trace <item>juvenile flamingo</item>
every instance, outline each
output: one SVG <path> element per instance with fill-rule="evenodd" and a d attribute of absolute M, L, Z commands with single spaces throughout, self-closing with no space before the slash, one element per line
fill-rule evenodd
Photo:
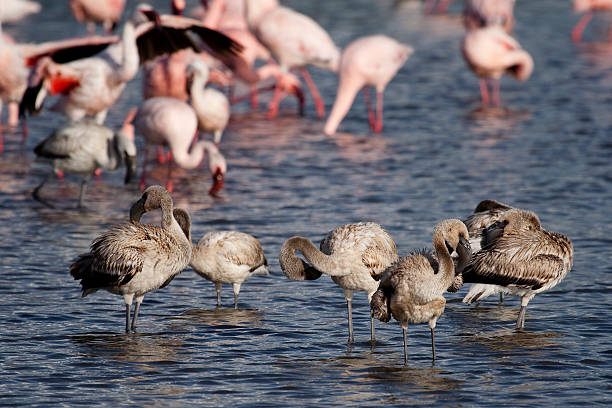
<path fill-rule="evenodd" d="M 125 332 L 135 331 L 139 310 L 145 294 L 168 285 L 177 274 L 187 267 L 192 253 L 191 244 L 173 215 L 173 203 L 170 194 L 160 186 L 151 186 L 144 191 L 141 198 L 129 209 L 132 217 L 139 219 L 143 213 L 160 208 L 162 213 L 161 227 L 147 224 L 129 223 L 114 226 L 91 243 L 90 252 L 80 255 L 70 267 L 70 274 L 81 283 L 83 297 L 102 289 L 114 294 L 123 296 L 126 307 Z M 133 318 L 130 322 L 130 309 L 135 296 L 136 303 Z"/>
<path fill-rule="evenodd" d="M 534 63 L 529 53 L 522 49 L 519 43 L 499 26 L 491 26 L 468 31 L 462 43 L 462 53 L 468 65 L 480 79 L 480 87 L 483 106 L 487 106 L 490 100 L 494 106 L 500 106 L 500 78 L 505 73 L 509 73 L 521 81 L 526 81 L 530 76 L 533 70 Z M 489 99 L 488 82 L 492 82 L 493 92 L 492 98 Z"/>
<path fill-rule="evenodd" d="M 134 143 L 134 135 L 129 124 L 125 124 L 119 132 L 115 132 L 104 126 L 88 121 L 82 121 L 65 125 L 58 129 L 35 147 L 34 151 L 38 157 L 49 162 L 52 167 L 52 171 L 36 188 L 33 192 L 33 198 L 45 204 L 50 205 L 40 197 L 40 190 L 53 174 L 66 173 L 79 174 L 83 176 L 79 197 L 79 207 L 83 206 L 87 184 L 92 174 L 98 169 L 113 171 L 125 163 L 126 171 L 125 184 L 129 183 L 136 171 L 136 147 Z"/>
<path fill-rule="evenodd" d="M 287 72 L 292 69 L 298 69 L 310 90 L 315 101 L 317 113 L 320 118 L 325 117 L 325 107 L 318 90 L 306 68 L 307 65 L 313 65 L 336 72 L 339 64 L 340 52 L 326 31 L 311 18 L 286 7 L 280 6 L 278 0 L 246 0 L 246 11 L 249 27 L 260 42 L 270 50 L 279 63 L 283 72 Z M 273 118 L 277 114 L 280 101 L 283 95 L 281 88 L 277 87 L 273 98 L 269 106 L 269 116 Z"/>
<path fill-rule="evenodd" d="M 382 114 L 383 106 L 383 93 L 386 86 L 413 52 L 412 47 L 398 42 L 391 38 L 381 35 L 375 35 L 358 39 L 349 44 L 343 52 L 340 60 L 339 75 L 339 83 L 334 104 L 323 131 L 328 135 L 333 135 L 342 120 L 349 110 L 358 91 L 363 87 L 372 86 L 376 87 L 376 114 L 371 108 L 368 88 L 364 88 L 364 94 L 368 111 L 368 116 L 371 129 L 377 133 L 382 132 L 383 122 Z"/>
<path fill-rule="evenodd" d="M 179 166 L 186 169 L 196 168 L 204 158 L 206 152 L 208 152 L 208 165 L 213 178 L 213 184 L 209 192 L 213 196 L 223 187 L 227 167 L 225 159 L 213 142 L 205 141 L 197 141 L 190 150 L 191 145 L 198 128 L 198 122 L 196 114 L 192 107 L 186 103 L 173 98 L 163 97 L 154 97 L 146 100 L 138 109 L 133 120 L 136 132 L 143 136 L 146 142 L 141 181 L 141 189 L 146 185 L 146 167 L 148 159 L 148 149 L 149 145 L 168 146 L 174 162 Z M 168 160 L 168 173 L 167 190 L 172 191 L 173 187 L 171 175 L 172 160 Z"/>
<path fill-rule="evenodd" d="M 433 237 L 433 243 L 435 254 L 428 251 L 417 251 L 407 257 L 403 257 L 384 271 L 380 277 L 381 282 L 379 287 L 372 297 L 371 306 L 372 315 L 384 322 L 388 322 L 392 315 L 400 324 L 403 330 L 404 352 L 404 360 L 407 364 L 407 324 L 429 323 L 431 334 L 432 358 L 436 359 L 434 332 L 437 321 L 444 311 L 446 302 L 443 294 L 455 278 L 455 269 L 454 260 L 459 257 L 460 247 L 469 248 L 467 227 L 459 220 L 450 219 L 441 222 L 434 228 Z"/>
<path fill-rule="evenodd" d="M 352 316 L 352 300 L 354 291 L 366 291 L 369 302 L 378 287 L 378 282 L 373 278 L 398 259 L 396 246 L 390 235 L 378 224 L 369 222 L 342 225 L 330 232 L 320 243 L 320 250 L 316 248 L 312 242 L 306 238 L 300 237 L 293 237 L 286 241 L 281 248 L 279 256 L 280 265 L 285 275 L 292 280 L 314 280 L 319 278 L 323 273 L 331 276 L 332 280 L 342 288 L 347 304 L 349 337 L 348 344 L 354 343 Z M 375 344 L 374 321 L 371 316 L 371 343 Z M 307 262 L 296 256 L 295 251 L 299 251 L 306 258 Z"/>
<path fill-rule="evenodd" d="M 572 30 L 572 40 L 577 43 L 580 42 L 583 32 L 593 17 L 596 11 L 612 11 L 612 0 L 574 0 L 573 3 L 574 11 L 577 13 L 584 13 Z M 611 41 L 612 39 L 612 26 L 609 35 Z"/>
<path fill-rule="evenodd" d="M 521 306 L 515 328 L 524 329 L 526 307 L 534 296 L 555 286 L 564 279 L 571 269 L 573 261 L 573 246 L 569 238 L 561 234 L 543 229 L 539 219 L 533 212 L 519 209 L 504 210 L 501 220 L 490 225 L 482 232 L 483 240 L 480 250 L 474 253 L 471 264 L 460 275 L 464 283 L 488 284 L 486 286 L 474 285 L 464 299 L 466 303 L 477 301 L 494 293 L 502 292 L 521 297 Z"/>

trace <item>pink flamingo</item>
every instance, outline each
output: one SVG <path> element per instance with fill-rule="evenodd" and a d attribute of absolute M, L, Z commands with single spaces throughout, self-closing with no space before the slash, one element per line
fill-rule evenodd
<path fill-rule="evenodd" d="M 398 42 L 393 39 L 383 35 L 376 35 L 357 39 L 348 45 L 343 52 L 340 60 L 339 77 L 339 83 L 335 101 L 331 112 L 324 127 L 324 132 L 328 135 L 333 135 L 342 120 L 349 110 L 358 91 L 364 87 L 364 94 L 368 111 L 368 116 L 371 129 L 377 133 L 382 132 L 383 122 L 382 116 L 383 104 L 383 93 L 386 86 L 413 52 L 412 47 Z M 371 110 L 369 92 L 367 86 L 375 86 L 377 94 L 376 114 Z"/>
<path fill-rule="evenodd" d="M 55 108 L 74 121 L 79 120 L 86 116 L 95 116 L 97 123 L 102 124 L 111 105 L 116 101 L 128 82 L 136 75 L 140 63 L 166 53 L 175 51 L 179 48 L 186 48 L 196 46 L 190 36 L 195 34 L 214 51 L 223 52 L 236 52 L 240 49 L 239 45 L 224 35 L 201 25 L 198 21 L 178 16 L 160 15 L 151 10 L 140 10 L 152 20 L 140 24 L 135 28 L 131 21 L 126 22 L 121 39 L 110 46 L 104 51 L 89 58 L 83 58 L 60 65 L 45 57 L 37 65 L 36 72 L 23 98 L 21 107 L 23 112 L 34 112 L 40 110 L 45 92 L 63 93 Z"/>
<path fill-rule="evenodd" d="M 514 24 L 513 8 L 516 0 L 464 0 L 464 8 L 463 12 L 464 24 L 468 30 L 493 25 L 501 25 L 507 32 L 511 32 Z"/>
<path fill-rule="evenodd" d="M 0 3 L 0 22 L 7 23 L 13 23 L 22 19 L 31 14 L 40 12 L 42 6 L 37 2 L 29 0 L 2 0 Z"/>
<path fill-rule="evenodd" d="M 584 13 L 575 26 L 572 31 L 572 40 L 577 43 L 581 41 L 582 34 L 584 30 L 593 17 L 595 11 L 608 11 L 612 10 L 612 0 L 574 0 L 573 3 L 574 11 L 578 13 Z M 612 29 L 611 27 L 609 35 L 611 42 L 612 40 Z"/>
<path fill-rule="evenodd" d="M 207 65 L 202 61 L 196 60 L 187 67 L 186 73 L 191 79 L 191 104 L 197 115 L 200 131 L 213 132 L 215 145 L 219 145 L 223 133 L 230 117 L 230 111 L 229 102 L 226 96 L 218 90 L 211 88 L 204 88 L 208 80 L 210 71 Z"/>
<path fill-rule="evenodd" d="M 462 53 L 468 65 L 480 79 L 480 86 L 483 105 L 487 106 L 490 101 L 487 81 L 492 81 L 493 93 L 492 100 L 493 106 L 500 106 L 499 83 L 501 76 L 505 73 L 509 73 L 521 81 L 527 80 L 532 73 L 534 64 L 530 55 L 522 49 L 519 43 L 499 26 L 491 26 L 469 31 L 463 41 L 462 46 Z"/>
<path fill-rule="evenodd" d="M 337 73 L 340 56 L 340 52 L 326 31 L 311 18 L 285 7 L 279 5 L 278 0 L 246 0 L 246 13 L 249 26 L 259 41 L 269 49 L 278 61 L 283 72 L 287 72 L 291 69 L 298 69 L 302 75 L 315 101 L 317 113 L 320 118 L 325 117 L 325 108 L 317 88 L 305 67 L 311 64 Z M 279 95 L 281 91 L 280 87 L 276 87 L 274 96 L 270 104 L 269 116 L 273 117 L 277 114 L 280 101 Z"/>
<path fill-rule="evenodd" d="M 154 97 L 146 100 L 136 112 L 132 111 L 129 115 L 135 115 L 133 121 L 136 132 L 143 136 L 146 142 L 142 174 L 140 185 L 142 190 L 146 184 L 146 166 L 148 158 L 148 145 L 167 145 L 176 164 L 182 168 L 189 169 L 196 168 L 202 161 L 206 152 L 208 152 L 209 158 L 208 164 L 213 178 L 213 184 L 209 192 L 213 196 L 223 187 L 225 174 L 227 169 L 226 161 L 215 145 L 208 141 L 197 141 L 189 151 L 189 149 L 196 134 L 198 125 L 196 113 L 190 105 L 177 99 L 165 97 Z M 173 187 L 171 176 L 172 166 L 172 160 L 168 160 L 168 176 L 167 187 L 168 191 L 172 191 Z"/>
<path fill-rule="evenodd" d="M 106 33 L 110 33 L 116 26 L 120 20 L 125 7 L 125 0 L 70 0 L 70 7 L 73 14 L 77 21 L 81 23 L 86 23 L 88 32 L 92 35 L 95 31 L 95 27 L 97 23 L 101 23 Z"/>

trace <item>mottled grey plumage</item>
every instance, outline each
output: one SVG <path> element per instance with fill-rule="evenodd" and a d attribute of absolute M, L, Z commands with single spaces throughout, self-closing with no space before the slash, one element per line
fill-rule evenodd
<path fill-rule="evenodd" d="M 449 219 L 441 222 L 434 228 L 433 241 L 435 256 L 429 251 L 418 250 L 406 257 L 401 258 L 383 272 L 378 290 L 374 294 L 370 304 L 372 315 L 384 322 L 388 322 L 392 316 L 399 322 L 403 330 L 404 346 L 404 359 L 407 363 L 406 329 L 408 324 L 428 322 L 431 330 L 433 360 L 435 357 L 434 329 L 438 318 L 442 315 L 446 303 L 443 294 L 452 282 L 455 275 L 455 267 L 454 260 L 459 256 L 457 250 L 461 245 L 465 245 L 468 235 L 467 227 L 459 220 Z"/>
<path fill-rule="evenodd" d="M 52 172 L 37 186 L 33 193 L 35 199 L 49 205 L 40 196 L 40 190 L 53 174 L 62 173 L 78 174 L 83 176 L 79 198 L 79 207 L 82 206 L 88 180 L 96 169 L 111 171 L 118 169 L 124 163 L 126 167 L 126 174 L 125 183 L 129 182 L 136 171 L 136 149 L 134 141 L 120 132 L 116 133 L 106 127 L 87 120 L 67 124 L 58 129 L 35 147 L 34 152 L 42 159 L 49 162 L 53 168 Z"/>
<path fill-rule="evenodd" d="M 133 205 L 130 211 L 132 218 L 139 220 L 142 213 L 161 208 L 162 212 L 162 227 L 134 222 L 115 226 L 92 242 L 89 252 L 81 255 L 70 267 L 70 273 L 76 280 L 80 280 L 84 297 L 102 288 L 113 294 L 123 295 L 126 306 L 126 332 L 135 328 L 139 307 L 146 293 L 165 286 L 188 265 L 191 255 L 191 245 L 180 226 L 173 216 L 172 200 L 168 192 L 160 186 L 152 186 L 145 190 L 140 200 Z M 135 295 L 136 303 L 133 320 L 130 326 L 130 306 Z"/>
<path fill-rule="evenodd" d="M 342 288 L 347 302 L 349 330 L 349 344 L 354 342 L 352 323 L 352 299 L 354 290 L 367 292 L 369 301 L 378 287 L 378 282 L 372 277 L 378 275 L 398 258 L 396 246 L 390 235 L 378 224 L 370 222 L 362 222 L 354 224 L 348 224 L 338 227 L 332 231 L 321 241 L 319 251 L 310 240 L 302 237 L 293 237 L 286 241 L 280 249 L 279 260 L 282 269 L 286 276 L 293 280 L 316 279 L 323 273 L 331 276 L 332 280 Z M 372 318 L 371 323 L 371 342 L 375 342 L 374 329 L 374 323 Z M 299 251 L 306 258 L 307 262 L 296 256 L 295 251 Z"/>
<path fill-rule="evenodd" d="M 517 323 L 517 328 L 523 328 L 526 306 L 536 294 L 556 286 L 567 274 L 571 269 L 573 261 L 573 247 L 570 239 L 563 235 L 543 229 L 539 219 L 533 212 L 517 209 L 510 209 L 504 213 L 500 220 L 487 227 L 483 233 L 483 248 L 474 254 L 471 265 L 466 268 L 462 274 L 463 282 L 472 282 L 490 285 L 474 286 L 463 301 L 469 303 L 500 291 L 521 297 L 521 309 Z"/>
<path fill-rule="evenodd" d="M 253 275 L 269 275 L 268 263 L 260 243 L 254 236 L 238 231 L 213 231 L 204 235 L 197 244 L 193 246 L 193 254 L 190 264 L 196 273 L 215 284 L 217 295 L 217 306 L 221 307 L 221 289 L 223 283 L 232 284 L 234 295 L 234 307 L 238 309 L 238 297 L 242 283 Z"/>

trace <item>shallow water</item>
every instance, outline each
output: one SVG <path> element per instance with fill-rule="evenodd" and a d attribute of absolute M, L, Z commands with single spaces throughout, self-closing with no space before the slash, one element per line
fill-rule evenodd
<path fill-rule="evenodd" d="M 68 275 L 68 266 L 103 230 L 126 219 L 129 206 L 140 196 L 137 186 L 122 186 L 122 173 L 106 173 L 89 187 L 86 210 L 75 210 L 79 179 L 50 182 L 42 194 L 59 208 L 50 209 L 31 199 L 30 193 L 49 169 L 34 160 L 33 147 L 63 121 L 51 111 L 29 121 L 30 133 L 23 144 L 20 135 L 3 129 L 5 151 L 0 157 L 0 277 L 1 361 L 0 406 L 94 405 L 201 406 L 380 406 L 411 405 L 456 406 L 609 405 L 612 398 L 612 319 L 609 208 L 612 197 L 611 158 L 612 46 L 593 42 L 606 36 L 606 21 L 598 18 L 584 37 L 590 43 L 576 48 L 568 35 L 577 17 L 571 13 L 569 1 L 545 0 L 518 3 L 516 33 L 524 48 L 533 54 L 536 70 L 527 83 L 502 80 L 503 109 L 481 111 L 476 78 L 467 70 L 459 52 L 462 29 L 458 15 L 423 17 L 416 2 L 364 1 L 290 2 L 291 6 L 318 19 L 341 47 L 355 37 L 381 31 L 415 47 L 415 52 L 385 92 L 385 129 L 381 136 L 369 134 L 363 99 L 358 99 L 335 138 L 324 137 L 310 98 L 305 117 L 296 117 L 294 100 L 284 102 L 278 120 L 266 121 L 264 109 L 251 113 L 246 105 L 237 106 L 221 147 L 230 164 L 225 188 L 217 200 L 207 195 L 211 180 L 205 170 L 176 171 L 174 202 L 192 213 L 194 239 L 213 229 L 237 229 L 260 238 L 273 271 L 269 277 L 255 276 L 242 285 L 239 311 L 233 311 L 231 289 L 224 286 L 222 309 L 216 309 L 214 286 L 187 269 L 168 287 L 145 296 L 137 335 L 123 334 L 123 299 L 101 291 L 82 300 L 78 284 Z M 529 304 L 525 331 L 513 330 L 520 302 L 510 297 L 500 306 L 495 298 L 469 307 L 459 301 L 466 291 L 447 295 L 447 307 L 436 328 L 437 360 L 432 365 L 429 332 L 426 324 L 409 327 L 409 363 L 403 364 L 401 329 L 396 323 L 377 323 L 377 346 L 369 347 L 369 311 L 365 294 L 357 293 L 353 302 L 356 345 L 347 348 L 346 310 L 342 291 L 327 277 L 311 282 L 291 282 L 282 275 L 276 255 L 285 239 L 298 234 L 317 241 L 336 225 L 363 220 L 379 221 L 392 234 L 401 253 L 430 244 L 432 227 L 443 218 L 464 218 L 484 198 L 492 198 L 535 211 L 546 228 L 569 235 L 575 246 L 574 270 L 557 287 L 539 295 Z M 46 0 L 44 13 L 4 29 L 21 41 L 31 41 L 83 34 L 64 6 Z M 117 129 L 129 108 L 140 101 L 140 78 L 131 82 L 106 122 Z M 330 109 L 337 81 L 333 74 L 315 69 L 311 70 Z M 165 168 L 159 165 L 151 182 L 165 183 Z"/>

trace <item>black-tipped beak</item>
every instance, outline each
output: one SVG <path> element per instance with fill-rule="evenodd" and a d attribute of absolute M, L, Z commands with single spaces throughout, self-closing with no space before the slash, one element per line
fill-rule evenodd
<path fill-rule="evenodd" d="M 161 25 L 161 19 L 158 13 L 154 10 L 153 10 L 147 9 L 149 10 L 140 10 L 142 14 L 146 16 L 149 21 L 153 22 L 157 25 Z"/>
<path fill-rule="evenodd" d="M 142 216 L 146 211 L 145 210 L 144 205 L 144 201 L 141 197 L 136 203 L 134 203 L 130 209 L 130 222 L 135 223 L 139 223 Z"/>
<path fill-rule="evenodd" d="M 125 154 L 125 158 L 126 174 L 124 182 L 127 184 L 131 182 L 133 178 L 137 171 L 136 164 L 136 157 Z"/>
<path fill-rule="evenodd" d="M 216 196 L 216 195 L 224 186 L 224 175 L 221 170 L 220 168 L 217 168 L 214 173 L 212 177 L 213 181 L 213 185 L 209 191 L 210 196 Z"/>
<path fill-rule="evenodd" d="M 459 243 L 456 250 L 458 256 L 455 269 L 455 274 L 457 275 L 462 273 L 465 268 L 469 265 L 471 261 L 472 255 L 471 247 L 468 239 L 460 235 Z"/>

